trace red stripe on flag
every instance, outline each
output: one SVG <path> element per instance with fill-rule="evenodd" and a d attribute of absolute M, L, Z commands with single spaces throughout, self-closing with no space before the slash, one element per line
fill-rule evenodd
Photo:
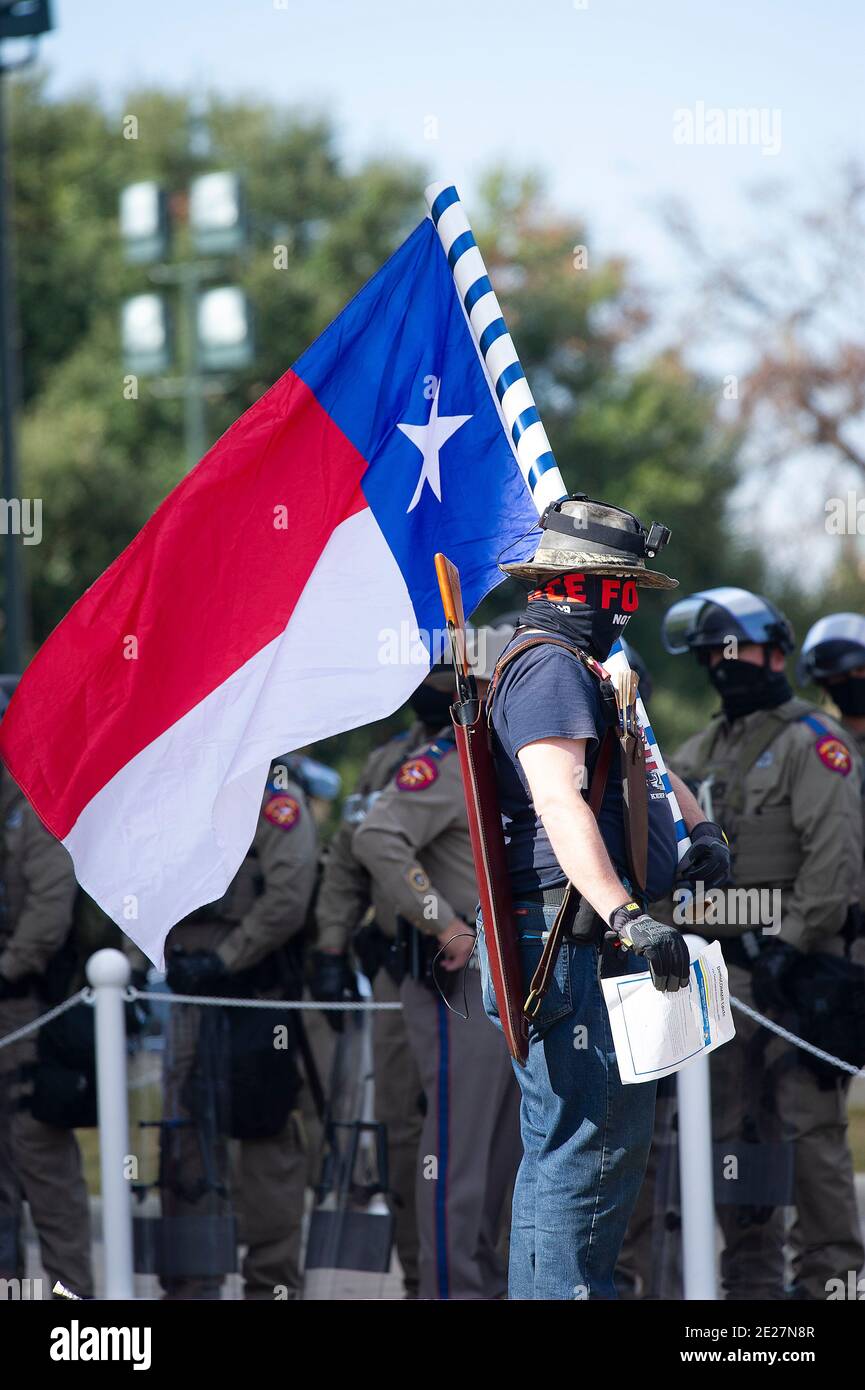
<path fill-rule="evenodd" d="M 367 505 L 359 486 L 367 464 L 300 379 L 290 370 L 228 430 L 169 496 L 127 548 L 79 600 L 32 660 L 0 728 L 0 754 L 46 825 L 60 839 L 67 834 L 88 802 L 119 770 L 283 630 L 335 526 Z"/>

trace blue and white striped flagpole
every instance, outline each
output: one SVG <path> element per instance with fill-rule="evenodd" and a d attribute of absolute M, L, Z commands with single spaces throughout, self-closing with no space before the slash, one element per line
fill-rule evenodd
<path fill-rule="evenodd" d="M 435 226 L 451 268 L 457 290 L 522 474 L 540 514 L 548 504 L 566 495 L 566 490 L 526 378 L 463 206 L 454 186 L 436 182 L 426 188 L 425 193 L 430 216 Z"/>
<path fill-rule="evenodd" d="M 425 195 L 430 215 L 448 260 L 458 293 L 519 466 L 540 515 L 549 504 L 565 496 L 566 489 L 528 383 L 468 219 L 455 186 L 435 182 L 426 188 Z M 680 859 L 690 844 L 681 811 L 642 700 L 638 698 L 637 711 L 650 753 L 661 776 L 675 824 Z M 629 666 L 623 650 L 617 641 L 605 665 L 611 674 Z"/>
<path fill-rule="evenodd" d="M 653 760 L 660 775 L 673 818 L 678 848 L 678 856 L 680 860 L 691 844 L 675 792 L 642 699 L 637 695 L 637 716 L 645 738 L 647 753 L 647 761 Z M 620 671 L 630 669 L 628 661 L 620 641 L 617 640 L 604 664 L 605 669 L 614 676 Z"/>

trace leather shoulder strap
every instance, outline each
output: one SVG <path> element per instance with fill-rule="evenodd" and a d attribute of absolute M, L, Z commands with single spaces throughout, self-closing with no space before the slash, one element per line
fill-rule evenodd
<path fill-rule="evenodd" d="M 564 639 L 540 630 L 535 630 L 535 635 L 526 637 L 507 650 L 496 665 L 491 683 L 485 698 L 487 724 L 490 724 L 493 701 L 503 672 L 514 660 L 530 649 L 543 645 L 553 645 L 568 651 L 581 664 L 585 665 L 585 654 L 577 647 Z"/>
<path fill-rule="evenodd" d="M 531 981 L 528 995 L 524 1005 L 524 1013 L 529 1020 L 535 1016 L 549 988 L 565 929 L 573 920 L 579 905 L 578 897 L 572 882 L 568 881 L 563 899 L 546 939 L 539 962 Z M 597 820 L 607 782 L 616 736 L 613 728 L 608 728 L 603 736 L 591 782 L 588 801 L 591 810 Z"/>

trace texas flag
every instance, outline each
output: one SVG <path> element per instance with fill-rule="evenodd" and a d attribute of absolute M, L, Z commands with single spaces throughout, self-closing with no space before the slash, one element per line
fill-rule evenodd
<path fill-rule="evenodd" d="M 513 559 L 530 553 L 537 514 L 435 226 L 427 218 L 288 372 L 238 420 L 173 491 L 129 546 L 73 607 L 31 662 L 0 726 L 0 755 L 47 827 L 69 848 L 80 884 L 158 965 L 169 928 L 193 909 L 222 896 L 251 844 L 271 760 L 293 749 L 387 715 L 399 707 L 427 672 L 443 617 L 432 557 L 443 550 L 460 568 L 467 614 L 500 578 L 495 560 L 506 545 Z"/>

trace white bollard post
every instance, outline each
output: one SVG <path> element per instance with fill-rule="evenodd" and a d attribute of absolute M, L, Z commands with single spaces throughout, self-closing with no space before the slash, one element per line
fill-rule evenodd
<path fill-rule="evenodd" d="M 677 1072 L 679 1162 L 681 1199 L 684 1297 L 686 1301 L 717 1300 L 715 1247 L 716 1249 L 709 1057 L 703 1056 Z M 693 935 L 685 935 L 693 958 L 705 947 L 705 940 Z"/>
<path fill-rule="evenodd" d="M 123 992 L 130 978 L 129 962 L 119 949 L 101 949 L 89 958 L 86 969 L 87 977 L 94 991 L 97 1085 L 105 1276 L 105 1298 L 116 1300 L 130 1300 L 134 1298 L 132 1226 L 130 1191 L 124 1168 L 129 1142 L 126 1041 Z"/>

